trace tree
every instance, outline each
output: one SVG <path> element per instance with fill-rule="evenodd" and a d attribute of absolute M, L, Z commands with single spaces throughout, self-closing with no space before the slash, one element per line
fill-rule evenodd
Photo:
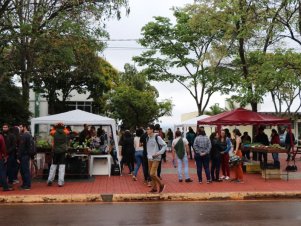
<path fill-rule="evenodd" d="M 199 4 L 199 7 L 196 11 L 196 16 L 204 13 L 204 9 L 211 8 L 210 14 L 209 16 L 211 25 L 217 27 L 224 32 L 221 40 L 223 45 L 222 49 L 227 49 L 233 60 L 228 66 L 236 70 L 240 76 L 236 81 L 237 94 L 234 99 L 243 105 L 250 103 L 253 111 L 257 111 L 257 104 L 263 100 L 264 93 L 262 87 L 257 87 L 253 81 L 254 77 L 251 76 L 250 69 L 250 60 L 248 56 L 250 52 L 254 51 L 254 48 L 265 54 L 269 49 L 273 45 L 281 40 L 281 29 L 277 20 L 277 18 L 280 13 L 287 5 L 289 1 L 283 0 L 276 3 L 273 1 L 260 0 L 256 1 L 250 0 L 235 0 L 230 3 L 226 0 L 214 0 Z"/>
<path fill-rule="evenodd" d="M 205 111 L 205 114 L 208 115 L 216 115 L 221 113 L 225 111 L 224 109 L 220 107 L 218 103 L 216 103 L 208 108 L 210 109 L 209 111 Z"/>
<path fill-rule="evenodd" d="M 36 64 L 36 72 L 32 77 L 34 90 L 40 93 L 47 99 L 49 106 L 49 114 L 55 114 L 66 110 L 66 102 L 71 96 L 71 92 L 75 90 L 80 93 L 90 92 L 90 97 L 94 99 L 95 104 L 93 110 L 98 104 L 99 100 L 103 95 L 104 91 L 107 91 L 111 88 L 108 80 L 110 80 L 110 76 L 116 76 L 117 72 L 104 60 L 97 56 L 97 51 L 102 48 L 95 40 L 90 40 L 89 37 L 84 38 L 71 35 L 67 36 L 61 36 L 57 34 L 53 34 L 51 35 L 39 40 L 36 48 L 40 50 L 35 54 Z"/>
<path fill-rule="evenodd" d="M 255 52 L 251 53 L 249 57 L 251 60 L 250 70 L 254 83 L 258 89 L 262 89 L 262 92 L 270 93 L 272 98 L 273 103 L 275 108 L 275 112 L 279 114 L 284 113 L 292 114 L 292 111 L 297 112 L 300 108 L 301 83 L 300 79 L 301 71 L 301 54 L 293 52 L 290 50 L 287 51 L 280 49 L 273 53 L 269 53 L 263 54 L 260 52 Z M 293 110 L 293 103 L 299 99 L 299 106 Z"/>
<path fill-rule="evenodd" d="M 4 123 L 8 123 L 11 125 L 18 125 L 21 123 L 27 123 L 28 119 L 30 115 L 29 109 L 24 107 L 24 105 L 22 101 L 22 97 L 20 91 L 20 89 L 14 85 L 10 78 L 3 78 L 1 82 L 0 83 L 0 101 L 1 105 L 0 110 L 0 126 Z"/>
<path fill-rule="evenodd" d="M 96 39 L 98 39 L 103 36 L 103 23 L 105 18 L 114 15 L 120 16 L 120 8 L 124 6 L 127 7 L 127 0 L 70 0 L 66 1 L 60 0 L 56 1 L 50 0 L 39 1 L 35 0 L 17 0 L 15 1 L 4 1 L 0 7 L 1 19 L 0 30 L 4 32 L 5 38 L 0 47 L 8 48 L 12 53 L 8 55 L 15 57 L 12 61 L 14 63 L 14 67 L 10 74 L 15 74 L 19 76 L 22 84 L 22 94 L 24 103 L 28 108 L 29 100 L 30 81 L 32 76 L 36 71 L 36 66 L 35 51 L 34 47 L 39 40 L 41 36 L 52 33 L 55 30 L 58 34 L 65 35 L 70 33 L 70 31 L 77 32 L 78 36 L 81 36 L 81 30 L 88 30 L 88 34 Z"/>
<path fill-rule="evenodd" d="M 192 10 L 183 11 L 185 10 L 175 9 L 174 14 L 176 21 L 175 25 L 171 23 L 170 19 L 163 17 L 155 17 L 155 21 L 147 23 L 142 29 L 142 38 L 138 41 L 141 45 L 149 49 L 139 56 L 134 57 L 134 61 L 138 62 L 140 66 L 146 67 L 144 71 L 150 80 L 177 82 L 183 86 L 190 94 L 194 99 L 198 110 L 199 116 L 203 114 L 207 106 L 212 95 L 217 92 L 224 93 L 228 93 L 231 89 L 234 79 L 232 69 L 220 66 L 221 59 L 225 57 L 223 53 L 210 51 L 218 45 L 222 34 L 219 30 L 211 28 L 206 14 L 198 16 L 198 20 L 203 25 L 196 27 L 192 20 L 191 15 L 195 12 Z"/>
<path fill-rule="evenodd" d="M 108 111 L 112 117 L 116 119 L 121 120 L 124 128 L 134 129 L 138 126 L 145 126 L 149 123 L 156 121 L 159 117 L 163 116 L 170 115 L 172 107 L 171 101 L 167 100 L 160 102 L 156 100 L 158 96 L 157 90 L 149 84 L 144 74 L 137 71 L 135 67 L 127 64 L 125 67 L 125 72 L 120 74 L 120 80 L 117 85 L 113 91 L 109 93 L 108 104 Z"/>

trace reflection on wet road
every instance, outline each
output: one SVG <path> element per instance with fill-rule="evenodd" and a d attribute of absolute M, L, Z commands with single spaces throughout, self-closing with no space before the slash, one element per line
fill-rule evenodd
<path fill-rule="evenodd" d="M 251 201 L 245 202 L 174 202 L 140 203 L 125 203 L 103 204 L 55 204 L 13 205 L 7 204 L 1 205 L 0 221 L 2 225 L 65 225 L 82 225 L 86 226 L 91 225 L 170 225 L 174 226 L 179 225 L 232 225 L 249 225 L 256 226 L 258 225 L 301 226 L 301 201 L 295 201 L 259 202 Z"/>

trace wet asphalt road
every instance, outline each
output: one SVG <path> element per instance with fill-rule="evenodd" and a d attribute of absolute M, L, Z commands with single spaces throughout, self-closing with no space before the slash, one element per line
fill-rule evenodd
<path fill-rule="evenodd" d="M 259 225 L 280 226 L 301 226 L 301 201 L 278 201 L 272 202 L 268 201 L 264 202 L 246 201 L 248 202 L 178 202 L 144 203 L 125 203 L 103 204 L 50 204 L 16 205 L 6 204 L 0 205 L 0 225 L 7 225 L 11 226 L 24 225 L 28 226 L 33 225 L 39 225 L 43 226 L 50 225 L 70 225 L 75 226 L 79 225 L 83 226 L 94 225 L 170 225 L 174 226 L 179 225 L 184 225 L 188 226 L 193 225 L 249 225 L 255 226 Z"/>

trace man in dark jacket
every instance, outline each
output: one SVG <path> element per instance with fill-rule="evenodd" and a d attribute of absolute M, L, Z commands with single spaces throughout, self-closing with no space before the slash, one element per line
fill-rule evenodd
<path fill-rule="evenodd" d="M 3 191 L 9 191 L 13 190 L 11 186 L 8 185 L 7 181 L 5 165 L 6 158 L 7 156 L 5 143 L 4 138 L 1 133 L 0 135 L 0 182 L 3 188 Z"/>
<path fill-rule="evenodd" d="M 258 130 L 258 134 L 255 136 L 254 141 L 255 143 L 259 143 L 263 145 L 267 146 L 269 145 L 269 141 L 268 137 L 264 132 L 264 127 L 260 127 Z M 258 153 L 259 161 L 262 162 L 262 155 L 264 160 L 263 159 L 265 166 L 267 163 L 267 153 L 265 152 L 260 152 Z"/>
<path fill-rule="evenodd" d="M 291 145 L 295 143 L 295 137 L 293 133 L 291 132 L 289 128 L 286 129 L 285 145 L 287 152 L 287 160 L 285 161 L 290 161 L 291 154 L 290 153 L 292 149 L 293 145 Z"/>
<path fill-rule="evenodd" d="M 16 171 L 18 167 L 17 166 L 17 157 L 16 159 L 17 152 L 16 154 L 17 149 L 17 145 L 16 136 L 13 134 L 12 129 L 14 128 L 9 129 L 9 128 L 8 124 L 4 123 L 2 127 L 2 134 L 4 138 L 6 147 L 7 155 L 8 153 L 7 166 L 7 175 L 9 184 L 13 184 L 16 178 L 15 177 Z"/>
<path fill-rule="evenodd" d="M 31 186 L 30 166 L 30 152 L 33 138 L 29 132 L 28 125 L 24 124 L 25 125 L 20 125 L 20 133 L 21 131 L 20 138 L 20 142 L 18 151 L 17 155 L 18 161 L 20 165 L 20 171 L 23 183 L 20 187 L 20 189 L 25 190 L 30 190 Z"/>
<path fill-rule="evenodd" d="M 56 126 L 56 132 L 54 133 L 53 140 L 53 151 L 54 153 L 53 158 L 53 162 L 51 166 L 47 183 L 48 186 L 51 186 L 55 177 L 57 166 L 58 164 L 59 166 L 59 171 L 58 186 L 61 187 L 64 185 L 65 165 L 65 155 L 67 150 L 68 140 L 67 135 L 65 130 L 64 132 L 64 127 L 63 123 L 58 123 Z"/>

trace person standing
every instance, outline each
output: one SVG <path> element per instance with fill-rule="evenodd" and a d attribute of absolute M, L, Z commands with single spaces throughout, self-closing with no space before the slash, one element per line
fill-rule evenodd
<path fill-rule="evenodd" d="M 195 137 L 196 137 L 196 133 L 194 131 L 190 126 L 188 132 L 186 135 L 186 139 L 188 140 L 189 144 L 188 143 L 189 147 L 189 155 L 191 160 L 193 159 L 192 155 L 192 151 Z"/>
<path fill-rule="evenodd" d="M 163 132 L 162 134 L 162 128 L 161 130 L 160 124 L 155 124 L 154 126 L 155 130 L 154 128 L 154 133 L 162 138 L 163 141 L 165 137 L 165 135 Z M 164 162 L 164 158 L 166 162 L 166 152 L 164 152 L 161 157 L 161 159 L 159 165 L 157 169 L 157 176 L 158 176 L 160 180 L 162 180 L 161 173 L 162 163 L 162 159 Z"/>
<path fill-rule="evenodd" d="M 278 132 L 274 129 L 272 129 L 271 138 L 271 145 L 276 144 L 278 144 L 280 147 L 280 138 Z M 272 155 L 274 162 L 274 166 L 276 167 L 280 167 L 279 157 L 279 153 L 272 153 Z"/>
<path fill-rule="evenodd" d="M 59 166 L 58 182 L 58 186 L 61 187 L 64 185 L 65 167 L 66 160 L 65 159 L 68 143 L 68 139 L 66 131 L 64 131 L 64 127 L 63 123 L 58 123 L 56 126 L 56 131 L 53 137 L 53 161 L 51 165 L 47 183 L 48 186 L 51 186 L 54 180 L 56 174 L 57 166 Z"/>
<path fill-rule="evenodd" d="M 24 125 L 20 125 L 20 133 L 21 131 L 20 138 L 20 143 L 18 151 L 18 162 L 20 165 L 20 171 L 22 179 L 22 184 L 19 189 L 25 190 L 29 190 L 31 189 L 31 185 L 30 166 L 30 161 L 31 157 L 30 155 L 31 145 L 33 145 L 32 139 L 33 139 L 29 131 L 28 125 L 26 124 L 22 124 Z"/>
<path fill-rule="evenodd" d="M 259 143 L 263 145 L 267 146 L 269 145 L 269 141 L 268 137 L 264 132 L 264 127 L 261 126 L 258 131 L 258 133 L 255 137 L 254 141 L 255 143 Z M 262 156 L 263 158 L 263 163 L 265 167 L 267 164 L 267 153 L 265 152 L 258 152 L 259 161 L 262 163 Z"/>
<path fill-rule="evenodd" d="M 168 143 L 167 146 L 167 151 L 172 151 L 172 143 L 174 138 L 173 133 L 171 129 L 172 128 L 169 128 L 167 134 Z"/>
<path fill-rule="evenodd" d="M 234 129 L 233 131 L 234 139 L 234 148 L 233 153 L 239 157 L 242 158 L 241 145 L 241 134 L 239 130 L 238 129 Z M 233 181 L 237 183 L 244 183 L 243 180 L 243 175 L 242 164 L 240 163 L 234 166 L 235 177 Z"/>
<path fill-rule="evenodd" d="M 138 171 L 142 163 L 142 168 L 143 166 L 143 146 L 141 142 L 140 144 L 140 139 L 144 132 L 142 128 L 140 128 L 136 130 L 136 135 L 134 138 L 135 156 L 136 164 L 134 171 L 133 178 L 134 182 L 135 180 L 136 182 L 137 178 Z"/>
<path fill-rule="evenodd" d="M 143 168 L 144 180 L 144 184 L 147 184 L 148 187 L 151 187 L 151 178 L 149 172 L 148 162 L 147 153 L 147 140 L 148 136 L 147 132 L 143 132 L 145 133 L 140 137 L 140 143 L 144 144 L 143 145 L 143 165 L 142 163 Z"/>
<path fill-rule="evenodd" d="M 232 147 L 231 138 L 231 134 L 230 134 L 228 129 L 221 130 L 220 143 L 223 149 L 223 152 L 221 152 L 221 163 L 222 173 L 223 175 L 219 178 L 222 179 L 228 180 L 230 179 L 230 175 L 229 158 L 229 153 Z"/>
<path fill-rule="evenodd" d="M 15 171 L 17 167 L 16 150 L 17 152 L 17 143 L 16 138 L 12 130 L 14 128 L 9 128 L 8 124 L 4 123 L 2 127 L 2 134 L 4 138 L 6 147 L 7 155 L 8 153 L 7 166 L 7 172 L 8 182 L 9 184 L 13 184 L 15 179 Z"/>
<path fill-rule="evenodd" d="M 89 131 L 89 126 L 86 124 L 82 125 L 84 126 L 84 129 L 80 132 L 79 137 L 79 144 L 81 145 L 91 138 L 90 129 Z"/>
<path fill-rule="evenodd" d="M 161 137 L 154 133 L 155 127 L 155 126 L 151 124 L 147 128 L 147 132 L 148 136 L 147 141 L 147 153 L 149 169 L 150 174 L 152 181 L 151 180 L 152 188 L 149 193 L 154 193 L 158 191 L 158 186 L 159 188 L 159 193 L 163 192 L 165 188 L 165 184 L 162 183 L 157 175 L 158 166 L 161 161 L 162 155 L 166 150 L 167 146 L 163 139 Z"/>
<path fill-rule="evenodd" d="M 247 130 L 245 133 L 244 131 L 242 138 L 241 136 L 242 141 L 242 145 L 249 144 L 251 144 L 251 137 L 249 136 Z M 244 160 L 250 160 L 250 151 L 248 150 L 244 150 L 244 147 L 242 151 L 243 157 L 244 158 L 246 159 Z"/>
<path fill-rule="evenodd" d="M 121 169 L 123 169 L 123 164 L 126 163 L 129 169 L 129 175 L 133 175 L 134 167 L 135 150 L 134 145 L 134 139 L 132 135 L 129 130 L 126 130 L 123 135 L 120 141 L 120 145 L 122 146 L 122 156 L 121 165 Z"/>
<path fill-rule="evenodd" d="M 285 146 L 287 151 L 287 160 L 285 161 L 290 161 L 291 154 L 290 153 L 292 150 L 292 145 L 293 147 L 292 143 L 295 143 L 295 137 L 294 135 L 289 128 L 286 128 Z"/>
<path fill-rule="evenodd" d="M 205 132 L 202 128 L 198 128 L 198 135 L 195 139 L 193 147 L 195 152 L 195 160 L 197 168 L 197 172 L 199 183 L 202 183 L 202 168 L 203 166 L 206 174 L 207 184 L 212 183 L 211 176 L 210 178 L 209 163 L 209 155 L 211 148 L 211 143 Z"/>
<path fill-rule="evenodd" d="M 177 159 L 178 171 L 178 176 L 179 182 L 182 182 L 183 181 L 182 176 L 182 165 L 184 162 L 184 168 L 185 182 L 192 182 L 193 180 L 189 177 L 189 173 L 188 160 L 187 155 L 189 151 L 188 142 L 186 138 L 182 138 L 181 136 L 181 132 L 179 131 L 178 130 L 175 134 L 175 138 L 173 141 L 172 146 L 172 150 L 173 162 L 176 154 Z"/>
<path fill-rule="evenodd" d="M 0 134 L 0 182 L 3 188 L 3 191 L 12 191 L 13 189 L 7 182 L 7 178 L 5 164 L 7 156 L 6 148 L 5 143 L 5 142 L 4 138 L 2 134 Z"/>
<path fill-rule="evenodd" d="M 212 181 L 220 182 L 223 180 L 219 178 L 220 167 L 221 161 L 221 152 L 223 152 L 224 151 L 219 139 L 219 136 L 217 132 L 213 132 L 210 137 L 210 139 L 212 147 L 210 152 L 211 164 L 211 177 Z"/>

